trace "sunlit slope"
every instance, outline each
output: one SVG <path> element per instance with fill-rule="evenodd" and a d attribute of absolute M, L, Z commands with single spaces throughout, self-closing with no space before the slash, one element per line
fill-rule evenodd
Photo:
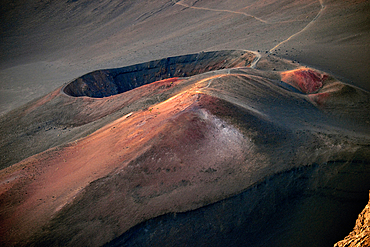
<path fill-rule="evenodd" d="M 20 109 L 19 116 L 24 118 L 24 130 L 18 130 L 18 136 L 8 137 L 9 142 L 28 137 L 41 150 L 45 150 L 1 171 L 1 220 L 2 242 L 7 243 L 81 246 L 85 245 L 100 246 L 115 239 L 136 225 L 160 215 L 193 210 L 250 190 L 277 174 L 289 174 L 289 184 L 300 181 L 300 171 L 324 171 L 312 174 L 312 186 L 300 185 L 297 196 L 310 188 L 329 197 L 337 194 L 343 200 L 361 200 L 368 187 L 367 166 L 361 166 L 363 178 L 350 176 L 342 180 L 342 169 L 351 174 L 352 164 L 369 164 L 369 115 L 364 114 L 369 106 L 369 93 L 344 84 L 329 75 L 281 60 L 280 65 L 292 69 L 283 71 L 257 70 L 246 67 L 255 58 L 252 53 L 242 51 L 240 55 L 250 54 L 250 60 L 243 60 L 241 67 L 220 69 L 193 76 L 161 80 L 110 97 L 100 98 L 67 95 L 63 90 L 58 90 Z M 47 150 L 43 143 L 48 135 L 60 145 Z M 258 218 L 266 217 L 280 209 L 276 205 L 265 215 L 260 211 L 249 212 Z M 267 188 L 251 197 L 264 202 L 265 196 L 272 195 Z M 22 148 L 7 149 L 6 145 L 1 148 L 9 153 L 22 152 Z M 325 215 L 326 219 L 340 217 L 341 211 Z M 289 198 L 293 190 L 287 189 L 280 199 Z M 15 128 L 4 120 L 3 125 L 10 129 Z M 47 129 L 37 128 L 39 123 L 44 123 Z M 261 62 L 265 64 L 270 62 L 262 58 Z M 328 220 L 331 229 L 336 226 Z M 32 128 L 38 130 L 27 135 Z M 301 222 L 299 216 L 294 222 Z M 197 240 L 190 236 L 186 239 Z"/>

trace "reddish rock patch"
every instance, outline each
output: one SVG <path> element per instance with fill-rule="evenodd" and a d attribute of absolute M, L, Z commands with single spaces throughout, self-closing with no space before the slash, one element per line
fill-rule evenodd
<path fill-rule="evenodd" d="M 323 86 L 323 82 L 326 80 L 327 76 L 311 69 L 298 69 L 296 70 L 288 71 L 281 73 L 281 80 L 289 84 L 303 92 L 303 93 L 310 94 L 318 92 Z"/>

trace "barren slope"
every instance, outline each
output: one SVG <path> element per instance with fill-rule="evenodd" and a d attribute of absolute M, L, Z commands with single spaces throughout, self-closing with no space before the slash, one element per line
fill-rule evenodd
<path fill-rule="evenodd" d="M 34 0 L 4 0 L 0 8 L 0 245 L 63 246 L 246 246 L 332 246 L 350 232 L 357 216 L 366 204 L 370 187 L 370 100 L 369 89 L 370 2 L 361 0 L 342 1 L 328 0 L 226 0 L 161 0 L 157 1 L 79 0 L 48 1 Z M 356 241 L 363 236 L 355 229 L 352 235 Z"/>
<path fill-rule="evenodd" d="M 120 67 L 168 57 L 213 50 L 240 49 L 267 51 L 299 32 L 300 33 L 273 52 L 291 59 L 301 61 L 311 66 L 331 73 L 351 84 L 369 90 L 367 62 L 369 58 L 369 1 L 322 1 L 325 8 L 319 17 L 315 18 L 322 8 L 319 0 L 283 1 L 278 0 L 258 1 L 254 0 L 206 1 L 173 1 L 168 0 L 154 1 L 143 0 L 137 1 L 45 1 L 25 0 L 9 1 L 5 0 L 0 7 L 0 22 L 4 24 L 0 28 L 0 112 L 5 113 L 34 99 L 40 97 L 65 83 L 84 74 L 98 69 Z M 315 19 L 305 31 L 300 31 Z"/>
<path fill-rule="evenodd" d="M 172 58 L 129 67 L 93 72 L 94 76 L 86 75 L 32 103 L 4 116 L 1 125 L 3 143 L 1 150 L 6 159 L 1 172 L 1 240 L 3 244 L 66 246 L 128 245 L 137 244 L 150 246 L 187 244 L 192 245 L 209 244 L 223 246 L 232 238 L 236 246 L 248 241 L 258 246 L 264 243 L 277 246 L 284 242 L 288 245 L 316 246 L 335 243 L 350 230 L 342 227 L 355 218 L 367 197 L 369 153 L 369 115 L 363 113 L 369 108 L 369 93 L 342 83 L 329 75 L 276 58 L 262 57 L 260 61 L 265 70 L 248 68 L 256 58 L 255 54 L 247 51 L 220 51 Z M 92 96 L 99 92 L 95 85 L 101 85 L 106 92 L 113 92 L 118 82 L 112 79 L 117 72 L 124 72 L 125 78 L 141 78 L 137 88 L 105 97 L 88 97 L 80 93 Z M 176 77 L 149 83 L 152 79 L 168 75 L 168 68 L 181 68 L 181 73 L 191 73 L 193 66 L 186 66 L 186 62 L 195 63 L 201 74 L 188 77 Z M 271 223 L 281 227 L 264 230 L 271 217 Z M 204 218 L 196 216 L 199 211 L 214 216 Z M 168 213 L 182 213 L 179 222 Z M 235 222 L 235 209 L 243 215 Z M 149 84 L 141 86 L 142 78 L 148 78 Z M 201 231 L 187 231 L 195 224 Z M 262 242 L 258 236 L 272 236 Z M 272 67 L 289 69 L 273 72 Z M 338 210 L 330 212 L 324 211 L 333 206 Z M 24 160 L 12 165 L 20 156 Z M 315 210 L 320 204 L 325 210 Z M 208 229 L 208 223 L 216 226 Z M 210 238 L 205 240 L 201 232 Z"/>

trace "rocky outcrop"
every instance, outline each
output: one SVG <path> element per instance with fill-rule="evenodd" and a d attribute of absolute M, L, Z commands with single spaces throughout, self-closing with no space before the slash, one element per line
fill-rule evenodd
<path fill-rule="evenodd" d="M 344 240 L 340 241 L 333 246 L 336 247 L 366 247 L 370 246 L 370 199 L 369 202 L 363 210 L 359 215 L 357 221 L 356 219 L 356 224 L 353 230 Z"/>

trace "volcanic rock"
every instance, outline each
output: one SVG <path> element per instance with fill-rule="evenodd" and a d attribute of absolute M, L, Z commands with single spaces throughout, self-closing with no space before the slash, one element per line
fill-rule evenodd
<path fill-rule="evenodd" d="M 370 200 L 369 202 L 363 210 L 359 215 L 354 228 L 353 230 L 344 240 L 340 241 L 333 246 L 336 247 L 357 247 L 370 246 Z"/>

